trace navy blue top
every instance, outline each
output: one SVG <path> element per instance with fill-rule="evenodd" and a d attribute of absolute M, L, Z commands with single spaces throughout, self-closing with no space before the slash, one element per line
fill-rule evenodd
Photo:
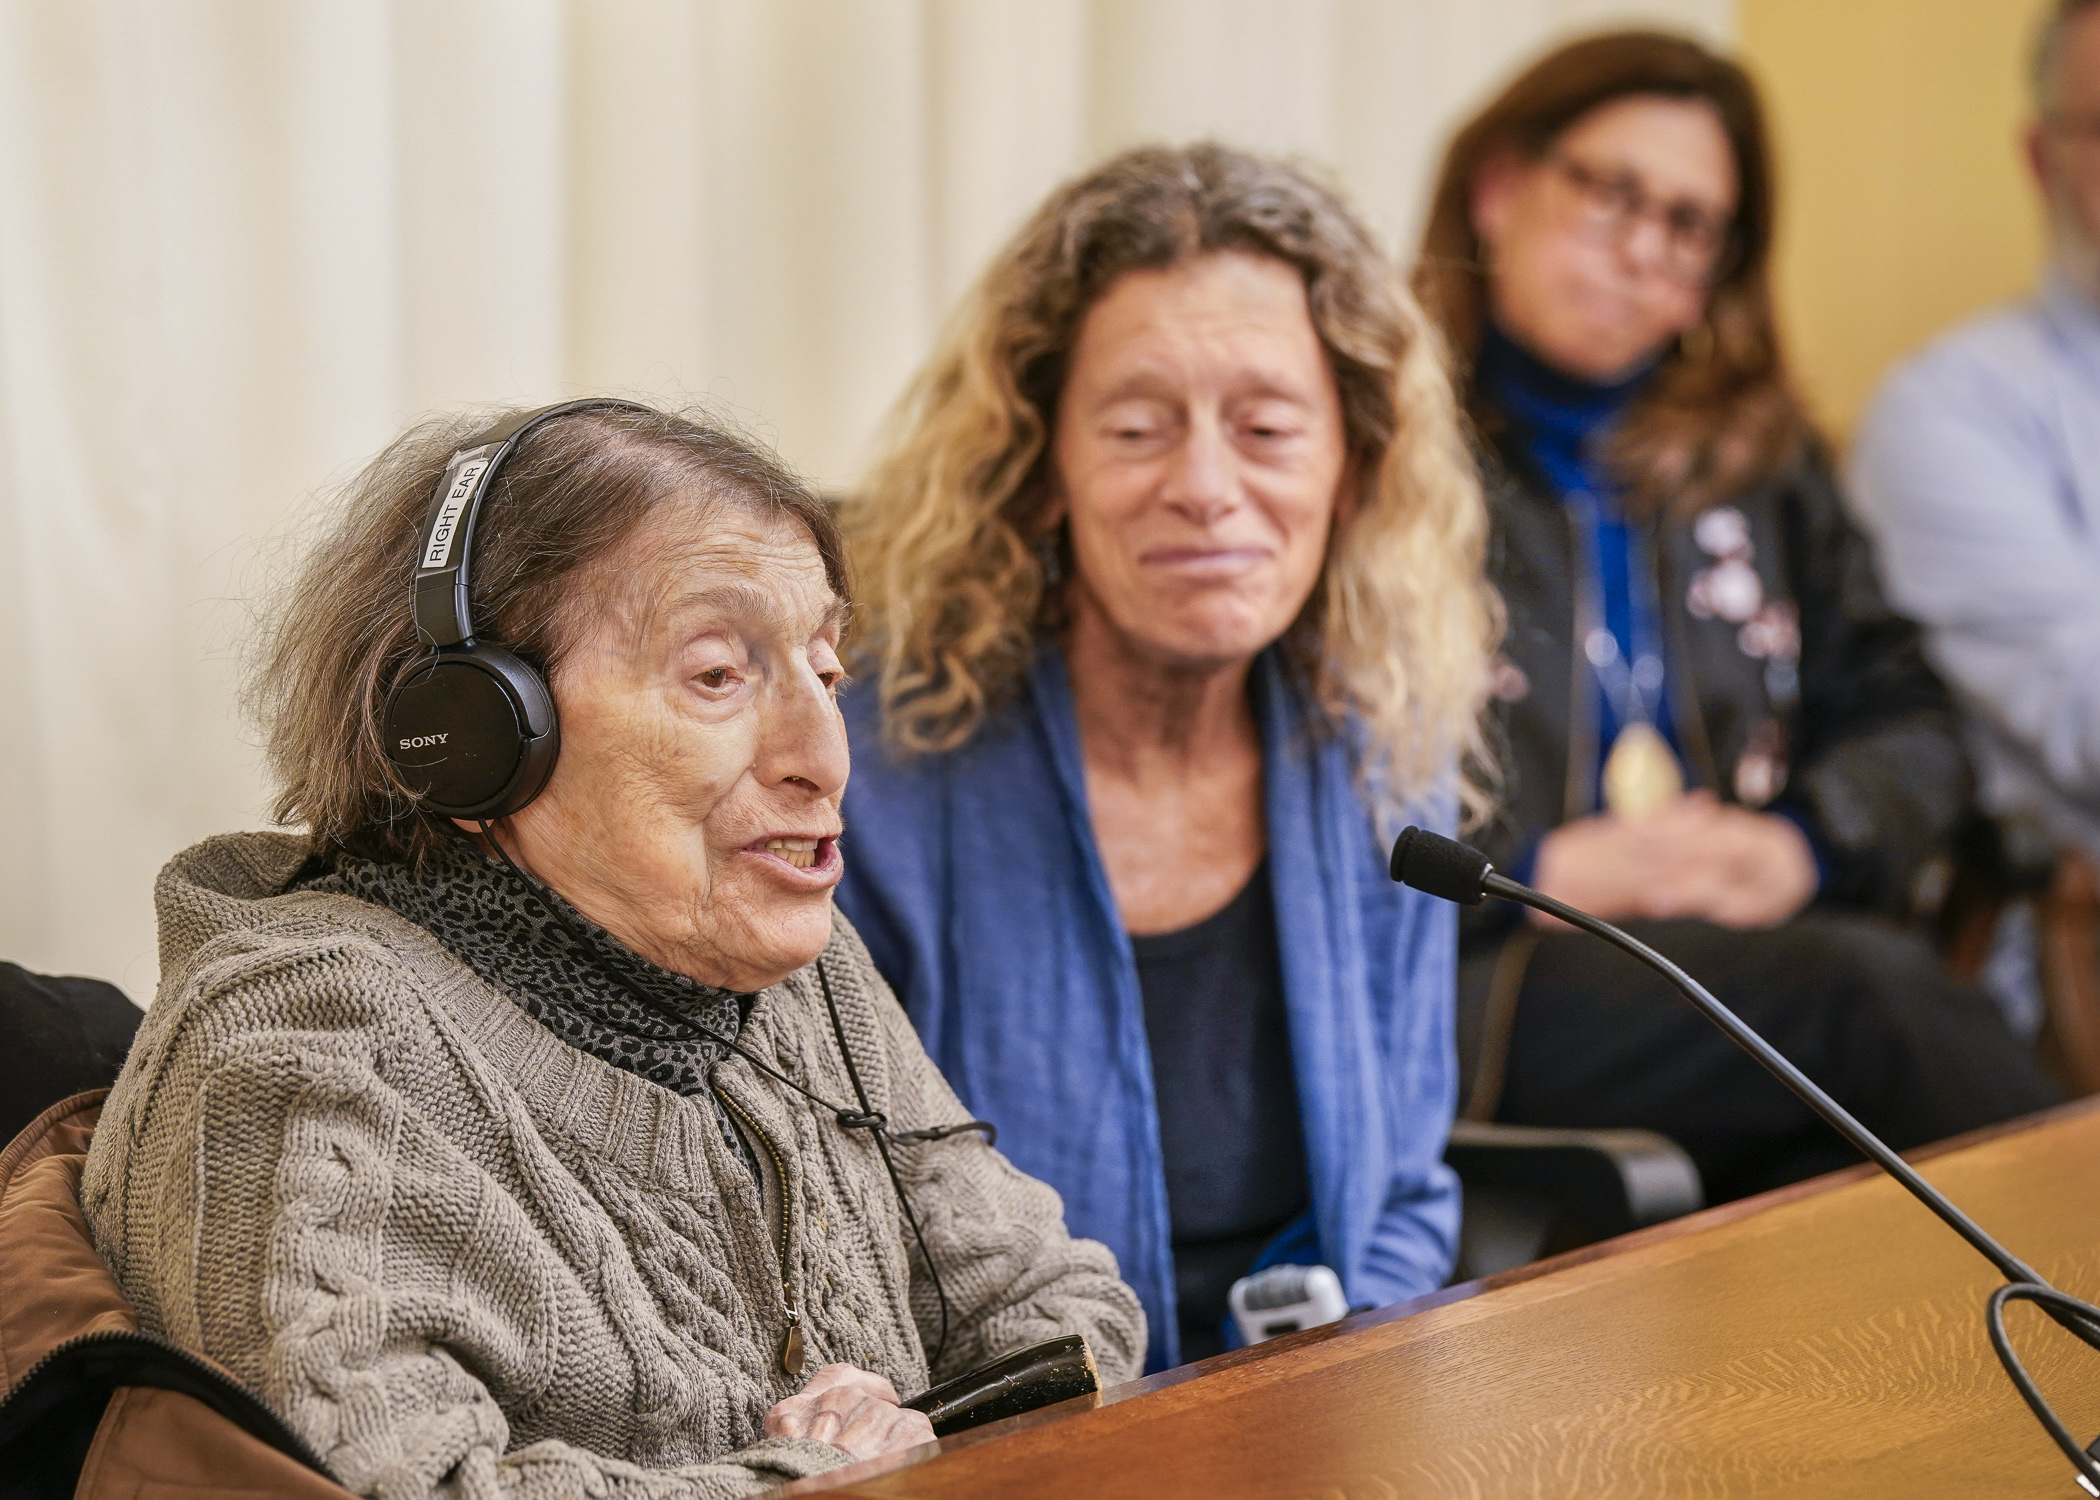
<path fill-rule="evenodd" d="M 1223 1352 L 1230 1285 L 1250 1271 L 1266 1246 L 1310 1206 L 1309 1188 L 1270 883 L 1265 860 L 1236 897 L 1209 918 L 1176 932 L 1130 937 L 1142 996 L 1160 1123 L 1183 1361 Z"/>

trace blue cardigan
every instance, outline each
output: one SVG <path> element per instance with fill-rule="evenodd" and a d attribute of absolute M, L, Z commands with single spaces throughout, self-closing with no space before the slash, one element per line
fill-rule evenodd
<path fill-rule="evenodd" d="M 1145 1024 L 1135 962 L 1091 834 L 1075 716 L 1062 653 L 1041 654 L 1022 701 L 995 716 L 963 749 L 936 756 L 897 758 L 882 745 L 873 684 L 843 696 L 855 766 L 845 801 L 847 873 L 837 895 L 947 1078 L 972 1112 L 995 1123 L 1008 1159 L 1061 1192 L 1071 1231 L 1108 1243 L 1150 1319 L 1149 1370 L 1179 1364 L 1168 1209 Z M 1314 1208 L 1295 1243 L 1272 1245 L 1263 1262 L 1324 1262 L 1336 1270 L 1352 1303 L 1384 1304 L 1437 1289 L 1452 1265 L 1459 1205 L 1455 1181 L 1440 1159 L 1454 1105 L 1455 908 L 1394 884 L 1343 743 L 1308 733 L 1306 708 L 1270 655 L 1257 664 L 1252 695 L 1263 738 L 1266 827 L 1286 1002 Z M 1450 810 L 1424 820 L 1449 832 Z"/>

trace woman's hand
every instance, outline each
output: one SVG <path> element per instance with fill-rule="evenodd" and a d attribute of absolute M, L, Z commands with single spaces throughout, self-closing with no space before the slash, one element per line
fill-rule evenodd
<path fill-rule="evenodd" d="M 1543 892 L 1608 920 L 1698 918 L 1736 929 L 1764 929 L 1786 921 L 1811 899 L 1818 883 L 1814 857 L 1801 831 L 1789 820 L 1724 804 L 1707 791 L 1694 791 L 1649 818 L 1631 822 L 1608 814 L 1575 820 L 1549 833 L 1540 846 L 1533 883 Z M 1533 921 L 1556 927 L 1554 920 L 1533 911 Z"/>
<path fill-rule="evenodd" d="M 778 1403 L 767 1414 L 764 1425 L 767 1435 L 820 1440 L 860 1460 L 896 1452 L 935 1440 L 930 1420 L 922 1413 L 901 1407 L 893 1386 L 886 1378 L 843 1363 L 821 1366 L 801 1392 Z"/>

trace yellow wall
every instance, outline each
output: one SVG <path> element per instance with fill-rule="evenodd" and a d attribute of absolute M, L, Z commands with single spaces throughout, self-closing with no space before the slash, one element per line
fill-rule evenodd
<path fill-rule="evenodd" d="M 2041 258 L 2041 221 L 2016 141 L 2025 112 L 2026 49 L 2042 7 L 2036 0 L 1738 0 L 1742 54 L 1766 89 L 1780 161 L 1781 205 L 1777 285 L 1781 313 L 1798 377 L 1834 436 L 1846 436 L 1888 364 L 1948 324 L 2030 286 Z"/>

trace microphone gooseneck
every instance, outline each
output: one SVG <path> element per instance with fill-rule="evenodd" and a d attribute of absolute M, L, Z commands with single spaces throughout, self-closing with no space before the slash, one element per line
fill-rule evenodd
<path fill-rule="evenodd" d="M 1478 905 L 1490 896 L 1515 902 L 1555 917 L 1633 956 L 1668 980 L 1697 1010 L 1812 1109 L 1853 1146 L 1899 1182 L 2007 1279 L 1985 1309 L 1993 1350 L 2032 1411 L 2073 1464 L 2083 1488 L 2100 1496 L 2100 1465 L 2092 1448 L 2081 1449 L 2045 1400 L 2012 1349 L 2003 1325 L 2003 1307 L 2011 1300 L 2031 1301 L 2089 1345 L 2100 1349 L 2100 1309 L 2056 1289 L 1993 1238 L 1833 1098 L 1677 964 L 1614 925 L 1496 872 L 1485 854 L 1453 839 L 1411 825 L 1396 839 L 1389 871 L 1396 882 L 1458 904 Z"/>

